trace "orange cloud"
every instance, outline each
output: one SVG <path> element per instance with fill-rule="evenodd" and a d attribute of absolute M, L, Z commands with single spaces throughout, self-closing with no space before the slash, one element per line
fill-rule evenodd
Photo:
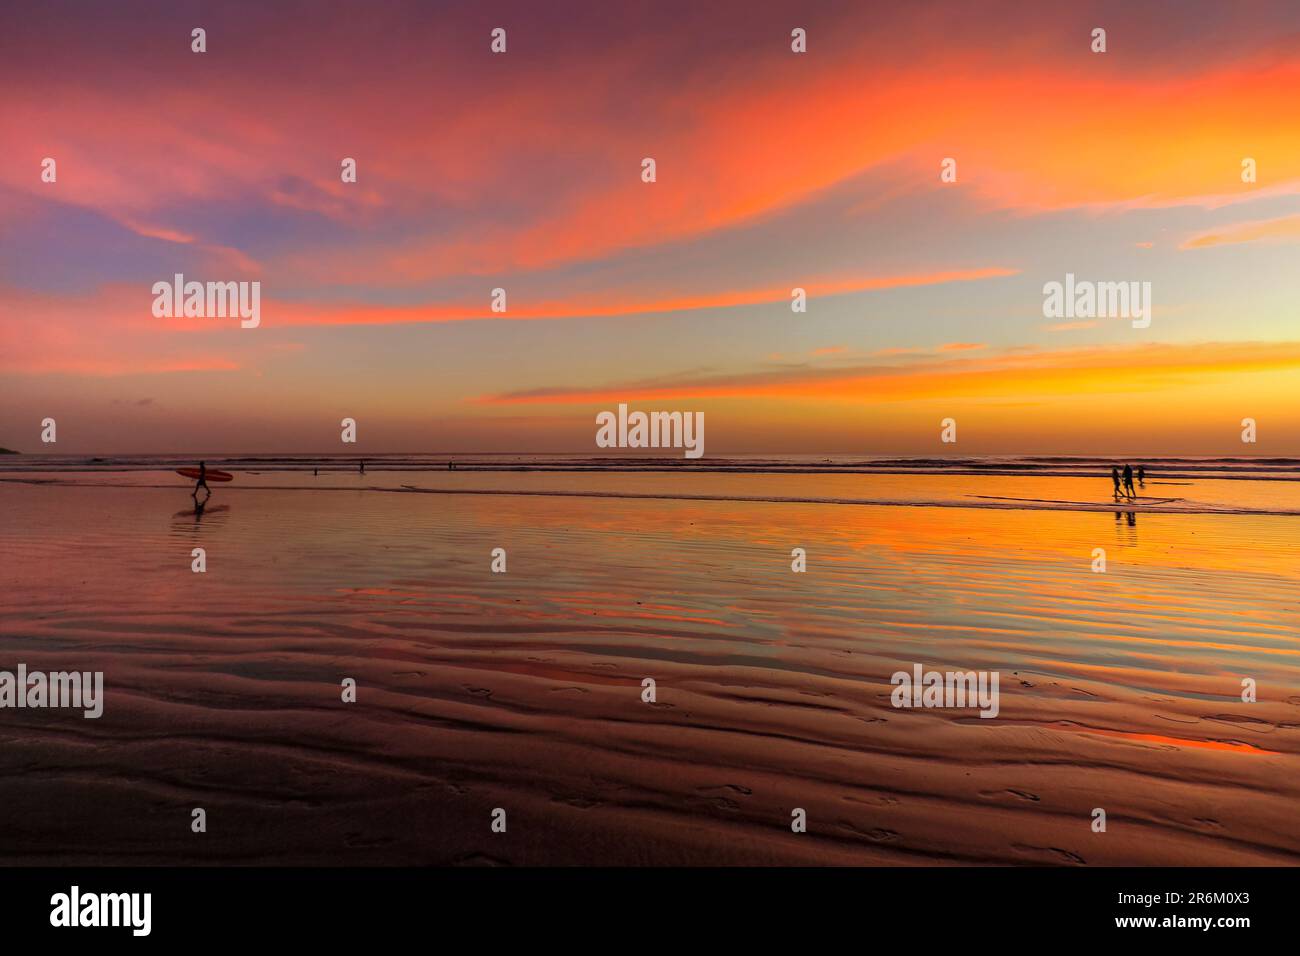
<path fill-rule="evenodd" d="M 543 388 L 478 397 L 474 402 L 487 405 L 572 404 L 681 399 L 782 397 L 870 401 L 891 401 L 1008 396 L 1024 401 L 1048 395 L 1088 396 L 1161 390 L 1213 377 L 1265 372 L 1300 370 L 1300 342 L 1248 343 L 1154 344 L 1120 348 L 1102 347 L 1053 352 L 1021 349 L 982 359 L 921 360 L 903 365 L 824 369 L 812 366 L 579 388 L 569 387 Z"/>
<path fill-rule="evenodd" d="M 312 213 L 353 228 L 400 221 L 407 227 L 353 244 L 310 244 L 279 254 L 276 271 L 326 282 L 417 282 L 446 276 L 543 269 L 694 238 L 757 220 L 802 203 L 871 169 L 889 167 L 905 189 L 955 189 L 991 205 L 1028 211 L 1111 204 L 1156 204 L 1260 195 L 1238 181 L 1238 152 L 1248 148 L 1274 182 L 1292 190 L 1300 178 L 1300 125 L 1286 121 L 1300 97 L 1300 63 L 1251 57 L 1171 75 L 1104 70 L 1095 57 L 1067 65 L 1022 46 L 989 54 L 978 47 L 946 49 L 944 60 L 901 65 L 856 55 L 851 34 L 837 57 L 811 58 L 794 72 L 786 60 L 762 59 L 743 71 L 720 72 L 702 97 L 697 85 L 667 77 L 646 116 L 616 110 L 635 65 L 655 62 L 652 45 L 599 52 L 580 71 L 558 65 L 529 75 L 529 84 L 477 93 L 463 81 L 441 96 L 425 65 L 390 64 L 389 84 L 433 90 L 434 100 L 393 101 L 377 113 L 370 87 L 349 82 L 324 92 L 299 82 L 268 84 L 254 74 L 200 74 L 180 87 L 127 96 L 70 78 L 8 89 L 0 134 L 16 145 L 0 172 L 0 182 L 22 192 L 148 223 L 148 235 L 209 242 L 200 225 L 181 221 L 185 204 L 229 202 Z M 360 164 L 357 184 L 338 181 L 339 126 L 350 126 L 365 117 L 345 148 Z M 61 162 L 57 190 L 40 183 L 35 172 L 44 154 Z M 940 188 L 937 164 L 946 155 L 958 160 L 958 183 Z M 640 182 L 640 160 L 650 154 L 658 161 L 658 182 Z M 611 78 L 609 86 L 589 83 L 593 73 Z"/>
<path fill-rule="evenodd" d="M 1089 329 L 1094 328 L 1099 324 L 1095 321 L 1080 321 L 1076 322 L 1061 323 L 1044 326 L 1045 330 L 1051 332 L 1072 331 Z"/>
<path fill-rule="evenodd" d="M 1288 242 L 1300 239 L 1300 215 L 1272 219 L 1237 223 L 1218 230 L 1201 233 L 1186 240 L 1178 247 L 1183 250 L 1212 247 L 1219 245 L 1236 244 L 1260 241 L 1281 242 Z"/>
<path fill-rule="evenodd" d="M 456 302 L 409 306 L 387 306 L 360 304 L 266 303 L 263 308 L 264 321 L 277 325 L 363 325 L 414 322 L 445 322 L 490 319 L 545 319 L 624 316 L 726 308 L 791 301 L 790 287 L 766 287 L 665 298 L 633 298 L 624 293 L 576 296 L 567 299 L 530 302 L 507 296 L 507 313 L 491 313 L 486 292 L 481 303 Z M 1017 275 L 1019 270 L 1002 267 L 984 267 L 884 276 L 814 280 L 803 287 L 810 298 L 972 281 Z"/>
<path fill-rule="evenodd" d="M 244 365 L 230 353 L 237 349 L 270 347 L 269 341 L 242 338 L 234 349 L 215 349 L 210 342 L 165 334 L 168 328 L 150 314 L 152 298 L 147 287 L 111 286 L 99 293 L 72 297 L 22 291 L 0 286 L 0 372 L 9 374 L 105 376 L 210 371 L 235 371 Z M 201 331 L 221 332 L 208 323 Z"/>

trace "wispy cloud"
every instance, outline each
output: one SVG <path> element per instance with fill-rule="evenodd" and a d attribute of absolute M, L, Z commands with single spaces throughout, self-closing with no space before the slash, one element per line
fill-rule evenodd
<path fill-rule="evenodd" d="M 825 368 L 808 365 L 668 379 L 644 379 L 586 387 L 552 386 L 480 396 L 472 401 L 488 405 L 550 404 L 585 404 L 616 401 L 787 396 L 884 400 L 914 400 L 964 396 L 1071 394 L 1138 391 L 1167 384 L 1175 377 L 1226 376 L 1256 372 L 1300 369 L 1300 342 L 1256 343 L 1149 344 L 1126 347 L 1098 347 L 1061 351 L 1015 350 L 979 359 L 941 359 L 929 357 L 902 364 Z"/>
<path fill-rule="evenodd" d="M 449 322 L 475 320 L 520 320 L 626 316 L 670 313 L 711 309 L 726 309 L 791 301 L 791 287 L 766 287 L 712 291 L 662 298 L 637 298 L 618 293 L 574 295 L 568 298 L 533 301 L 516 296 L 507 299 L 508 309 L 506 313 L 492 313 L 486 293 L 479 302 L 457 301 L 405 306 L 290 302 L 268 302 L 264 307 L 266 321 L 282 325 L 365 325 L 422 322 Z M 1006 267 L 981 267 L 891 275 L 816 279 L 801 286 L 810 298 L 978 281 L 1018 275 L 1018 270 Z"/>
<path fill-rule="evenodd" d="M 1243 222 L 1194 235 L 1185 240 L 1178 248 L 1185 250 L 1254 242 L 1292 242 L 1300 240 L 1300 214 L 1272 219 Z"/>

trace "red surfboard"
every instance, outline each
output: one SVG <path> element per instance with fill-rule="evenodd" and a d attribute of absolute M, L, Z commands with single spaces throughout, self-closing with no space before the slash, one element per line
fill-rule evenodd
<path fill-rule="evenodd" d="M 232 480 L 234 476 L 230 473 L 217 469 L 210 468 L 206 470 L 206 480 L 213 481 L 223 482 Z M 198 468 L 194 467 L 184 467 L 176 470 L 177 474 L 188 478 L 197 480 L 200 476 L 200 472 Z"/>

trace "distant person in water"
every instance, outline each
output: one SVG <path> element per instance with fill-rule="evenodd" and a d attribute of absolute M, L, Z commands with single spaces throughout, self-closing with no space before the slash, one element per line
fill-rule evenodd
<path fill-rule="evenodd" d="M 197 498 L 198 489 L 203 488 L 210 496 L 211 492 L 206 482 L 206 465 L 204 461 L 199 462 L 199 474 L 192 496 Z"/>
<path fill-rule="evenodd" d="M 1136 497 L 1136 492 L 1134 486 L 1134 473 L 1131 465 L 1126 463 L 1123 470 L 1123 483 L 1126 496 L 1131 499 Z"/>
<path fill-rule="evenodd" d="M 1144 466 L 1139 465 L 1137 472 L 1137 480 L 1139 485 L 1144 487 L 1145 481 L 1145 470 Z"/>
<path fill-rule="evenodd" d="M 364 475 L 365 471 L 364 459 L 361 459 L 359 465 L 359 473 Z"/>
<path fill-rule="evenodd" d="M 1118 466 L 1114 466 L 1112 469 L 1113 492 L 1115 500 L 1121 496 L 1121 483 L 1120 472 Z M 1117 512 L 1117 519 L 1119 516 Z"/>

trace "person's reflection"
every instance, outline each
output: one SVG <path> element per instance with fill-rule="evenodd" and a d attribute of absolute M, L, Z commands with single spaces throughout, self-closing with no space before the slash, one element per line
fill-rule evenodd
<path fill-rule="evenodd" d="M 208 510 L 208 506 L 211 495 L 200 498 L 195 497 L 193 510 L 189 509 L 178 512 L 172 516 L 177 519 L 188 518 L 194 518 L 194 527 L 196 527 L 205 515 L 219 515 L 230 510 L 228 505 L 217 505 Z"/>
<path fill-rule="evenodd" d="M 1117 511 L 1114 513 L 1117 524 L 1126 518 L 1126 523 L 1128 527 L 1136 527 L 1136 512 L 1130 511 L 1125 513 L 1123 512 Z"/>

